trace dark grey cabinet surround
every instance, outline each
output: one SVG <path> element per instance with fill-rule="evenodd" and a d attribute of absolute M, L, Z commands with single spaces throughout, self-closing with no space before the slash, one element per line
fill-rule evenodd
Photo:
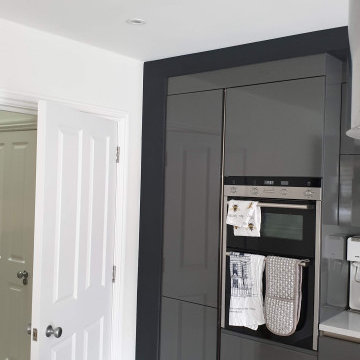
<path fill-rule="evenodd" d="M 221 355 L 220 360 L 317 360 L 317 354 L 308 352 L 299 351 L 295 351 L 285 347 L 270 344 L 231 334 L 223 331 L 221 337 Z"/>
<path fill-rule="evenodd" d="M 195 78 L 200 91 L 244 85 L 244 82 L 250 84 L 316 76 L 325 74 L 325 62 L 318 61 L 323 55 L 314 55 L 328 52 L 346 58 L 348 51 L 348 33 L 345 27 L 282 38 L 196 54 L 148 62 L 144 66 L 144 100 L 142 154 L 141 215 L 139 257 L 139 267 L 136 360 L 154 360 L 159 358 L 159 349 L 161 298 L 161 289 L 163 237 L 163 214 L 165 157 L 166 95 L 168 88 L 167 79 L 174 77 L 173 86 L 180 75 Z M 169 84 L 169 90 L 174 93 L 189 92 L 186 88 L 176 89 Z M 213 71 L 214 81 L 209 80 L 207 71 Z M 267 66 L 258 67 L 259 63 L 268 61 Z M 233 68 L 238 69 L 236 77 L 233 74 Z M 297 56 L 306 56 L 305 61 L 301 59 Z M 224 84 L 224 77 L 230 80 Z M 249 63 L 253 68 L 249 72 Z M 230 72 L 224 75 L 224 71 Z"/>
<path fill-rule="evenodd" d="M 360 357 L 360 344 L 338 339 L 333 338 L 325 336 L 321 336 L 319 342 L 319 360 L 358 360 Z"/>
<path fill-rule="evenodd" d="M 187 302 L 167 298 L 163 297 L 162 302 L 161 342 L 160 347 L 161 351 L 160 356 L 161 360 L 217 360 L 217 313 L 216 309 Z"/>

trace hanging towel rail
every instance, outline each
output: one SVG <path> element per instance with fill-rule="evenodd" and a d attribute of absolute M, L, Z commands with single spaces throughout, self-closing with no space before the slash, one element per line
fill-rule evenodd
<path fill-rule="evenodd" d="M 301 261 L 300 264 L 302 267 L 307 267 L 310 262 L 310 261 L 309 259 L 305 259 Z M 231 254 L 231 252 L 226 252 L 226 256 L 230 256 Z"/>

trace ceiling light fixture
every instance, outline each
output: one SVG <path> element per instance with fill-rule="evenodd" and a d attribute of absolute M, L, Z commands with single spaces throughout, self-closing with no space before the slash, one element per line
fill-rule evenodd
<path fill-rule="evenodd" d="M 135 25 L 142 25 L 146 24 L 146 21 L 142 19 L 138 18 L 131 18 L 133 19 L 129 19 L 126 21 L 128 24 Z"/>

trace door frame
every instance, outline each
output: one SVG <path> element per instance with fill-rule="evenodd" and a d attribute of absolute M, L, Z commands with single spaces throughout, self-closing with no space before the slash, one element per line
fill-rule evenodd
<path fill-rule="evenodd" d="M 127 179 L 127 171 L 129 163 L 128 154 L 129 115 L 127 111 L 122 111 L 58 98 L 52 98 L 36 95 L 13 92 L 0 89 L 0 110 L 16 112 L 34 115 L 38 115 L 38 101 L 43 100 L 54 101 L 82 112 L 88 113 L 106 118 L 117 122 L 118 126 L 118 145 L 120 148 L 119 161 L 116 172 L 116 209 L 114 255 L 113 265 L 116 267 L 116 280 L 113 285 L 112 323 L 111 330 L 111 360 L 119 360 L 122 353 L 122 338 L 121 325 L 124 315 L 124 297 L 125 291 L 123 278 L 125 270 L 126 210 L 128 200 L 126 191 Z"/>

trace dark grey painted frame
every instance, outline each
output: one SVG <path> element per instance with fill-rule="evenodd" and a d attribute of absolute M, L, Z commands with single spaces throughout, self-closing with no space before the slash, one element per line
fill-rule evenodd
<path fill-rule="evenodd" d="M 164 192 L 165 140 L 167 83 L 169 77 L 222 69 L 263 62 L 324 53 L 329 53 L 342 59 L 348 56 L 349 49 L 348 32 L 347 27 L 337 28 L 254 43 L 212 51 L 153 61 L 144 63 L 142 156 L 141 193 L 139 250 L 137 322 L 136 360 L 158 360 L 160 347 L 161 284 L 162 277 L 163 214 Z"/>

